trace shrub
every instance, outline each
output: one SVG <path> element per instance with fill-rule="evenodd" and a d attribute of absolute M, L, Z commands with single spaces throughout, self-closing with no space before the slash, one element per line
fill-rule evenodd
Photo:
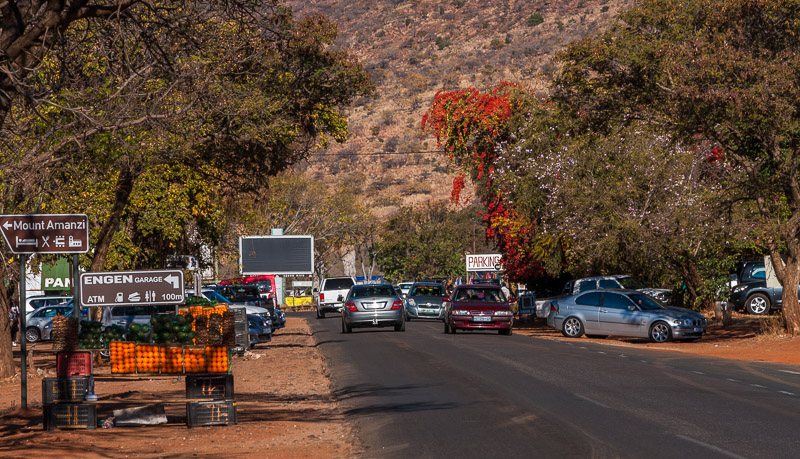
<path fill-rule="evenodd" d="M 464 6 L 466 2 L 466 0 L 455 0 L 451 3 L 457 8 L 460 8 Z"/>
<path fill-rule="evenodd" d="M 490 43 L 491 48 L 495 50 L 503 49 L 504 45 L 503 41 L 497 39 L 493 39 Z"/>
<path fill-rule="evenodd" d="M 437 37 L 435 43 L 439 50 L 443 50 L 445 48 L 450 46 L 451 42 L 449 38 L 441 37 Z"/>
<path fill-rule="evenodd" d="M 544 22 L 544 20 L 543 16 L 539 13 L 534 13 L 528 18 L 526 22 L 529 27 L 534 27 Z"/>

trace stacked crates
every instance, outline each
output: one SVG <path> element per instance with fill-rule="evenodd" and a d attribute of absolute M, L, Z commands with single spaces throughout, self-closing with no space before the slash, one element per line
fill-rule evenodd
<path fill-rule="evenodd" d="M 83 403 L 87 394 L 91 392 L 92 356 L 91 352 L 59 352 L 56 357 L 57 365 L 57 378 L 45 378 L 42 385 L 43 414 L 43 425 L 45 430 L 64 429 L 96 429 L 96 405 L 88 403 Z"/>
<path fill-rule="evenodd" d="M 234 399 L 233 380 L 233 374 L 208 374 L 204 375 L 186 375 L 186 399 L 209 399 L 205 401 L 193 401 L 187 402 L 187 427 L 218 425 L 236 425 L 236 404 Z"/>

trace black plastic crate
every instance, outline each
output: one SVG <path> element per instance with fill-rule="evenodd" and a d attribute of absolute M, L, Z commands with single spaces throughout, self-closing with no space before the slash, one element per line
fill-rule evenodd
<path fill-rule="evenodd" d="M 186 399 L 198 399 L 205 398 L 217 400 L 234 400 L 234 395 L 233 374 L 191 375 L 185 375 L 186 383 Z"/>
<path fill-rule="evenodd" d="M 235 401 L 229 400 L 223 401 L 197 402 L 187 402 L 187 427 L 219 425 L 236 425 L 236 405 Z"/>
<path fill-rule="evenodd" d="M 58 377 L 56 378 L 44 378 L 42 385 L 42 400 L 44 404 L 71 402 L 83 402 L 90 389 L 90 377 Z"/>
<path fill-rule="evenodd" d="M 93 404 L 71 404 L 63 403 L 59 404 L 44 405 L 43 410 L 43 422 L 44 430 L 67 429 L 94 429 L 97 427 L 96 406 Z"/>

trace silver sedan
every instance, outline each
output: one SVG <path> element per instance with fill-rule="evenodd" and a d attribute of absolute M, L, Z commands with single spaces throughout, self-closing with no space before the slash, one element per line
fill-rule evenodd
<path fill-rule="evenodd" d="M 342 333 L 351 333 L 353 327 L 380 327 L 393 326 L 396 331 L 405 331 L 405 312 L 402 301 L 391 284 L 368 284 L 366 285 L 355 285 L 349 290 L 342 309 Z"/>
<path fill-rule="evenodd" d="M 409 291 L 406 301 L 406 319 L 419 318 L 443 319 L 446 303 L 448 300 L 446 291 L 444 286 L 439 283 L 421 282 L 413 284 Z"/>
<path fill-rule="evenodd" d="M 707 319 L 700 314 L 686 309 L 674 307 L 665 307 L 654 298 L 635 290 L 592 290 L 564 298 L 551 301 L 551 308 L 548 318 L 548 325 L 559 330 L 567 337 L 577 338 L 585 333 L 589 337 L 605 337 L 609 335 L 617 336 L 650 338 L 653 342 L 664 342 L 674 339 L 699 339 L 706 333 Z"/>

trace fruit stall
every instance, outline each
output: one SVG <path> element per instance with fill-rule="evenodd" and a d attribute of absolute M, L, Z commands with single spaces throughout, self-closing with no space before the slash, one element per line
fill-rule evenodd
<path fill-rule="evenodd" d="M 178 403 L 186 403 L 187 426 L 236 424 L 236 416 L 231 369 L 232 349 L 236 347 L 236 313 L 226 306 L 195 301 L 191 304 L 177 308 L 177 313 L 152 315 L 148 323 L 132 323 L 127 326 L 113 325 L 104 328 L 100 322 L 84 320 L 78 322 L 71 318 L 58 317 L 53 320 L 52 340 L 59 364 L 57 377 L 43 385 L 44 425 L 47 430 L 69 428 L 92 429 L 97 427 L 97 407 L 106 404 L 114 404 L 113 400 L 98 400 L 93 391 L 95 377 L 110 382 L 120 378 L 145 376 L 184 379 L 186 383 L 186 398 Z M 93 353 L 99 353 L 109 359 L 110 373 L 99 377 L 92 373 Z"/>

